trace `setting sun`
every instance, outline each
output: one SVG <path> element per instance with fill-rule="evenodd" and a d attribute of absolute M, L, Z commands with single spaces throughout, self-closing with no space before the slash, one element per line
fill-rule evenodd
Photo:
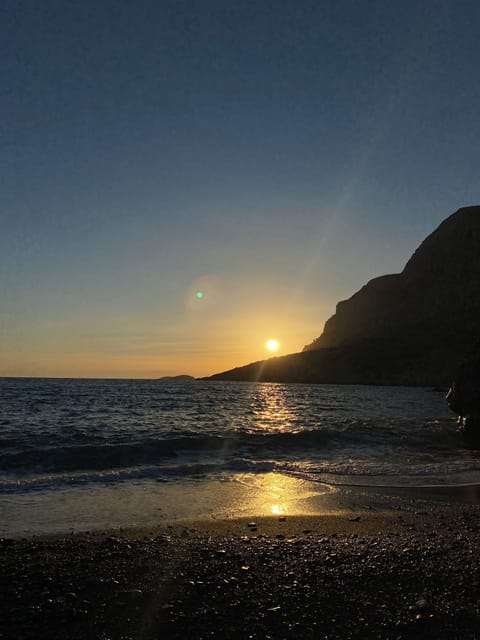
<path fill-rule="evenodd" d="M 269 351 L 273 352 L 278 350 L 280 345 L 278 341 L 274 339 L 269 339 L 265 344 L 266 349 Z"/>

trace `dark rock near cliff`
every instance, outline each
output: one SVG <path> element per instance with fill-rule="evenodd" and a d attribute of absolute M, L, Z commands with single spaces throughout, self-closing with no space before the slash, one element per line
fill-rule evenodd
<path fill-rule="evenodd" d="M 338 303 L 335 314 L 326 322 L 323 333 L 300 353 L 251 364 L 212 377 L 216 379 L 311 382 L 384 384 L 447 385 L 454 375 L 458 362 L 480 335 L 480 205 L 460 209 L 449 217 L 419 246 L 400 274 L 388 275 L 373 279 L 349 299 Z"/>

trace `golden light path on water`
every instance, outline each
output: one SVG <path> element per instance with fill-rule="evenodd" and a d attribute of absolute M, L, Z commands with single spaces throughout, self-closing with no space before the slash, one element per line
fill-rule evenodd
<path fill-rule="evenodd" d="M 224 483 L 223 499 L 231 501 L 230 505 L 224 504 L 220 509 L 222 513 L 228 512 L 229 517 L 253 514 L 267 516 L 294 515 L 320 513 L 324 508 L 319 508 L 322 498 L 337 491 L 333 486 L 304 480 L 276 472 L 258 473 L 238 473 L 233 475 L 228 483 Z M 298 401 L 295 406 L 289 404 L 288 396 L 284 385 L 272 383 L 252 384 L 251 391 L 250 409 L 254 417 L 249 431 L 258 435 L 287 434 L 302 431 L 296 423 L 300 422 L 298 414 Z M 232 451 L 226 445 L 225 454 Z M 269 452 L 265 452 L 267 459 Z"/>
<path fill-rule="evenodd" d="M 280 384 L 263 383 L 254 386 L 252 390 L 252 395 L 250 406 L 254 419 L 250 428 L 251 432 L 269 434 L 281 432 L 294 432 L 299 429 L 294 426 L 298 416 L 294 408 L 289 406 L 284 385 Z"/>
<path fill-rule="evenodd" d="M 244 488 L 244 492 L 240 492 L 237 498 L 237 504 L 231 505 L 232 512 L 239 515 L 248 514 L 265 516 L 302 515 L 318 513 L 322 511 L 317 499 L 337 491 L 334 487 L 318 483 L 304 481 L 278 473 L 267 473 L 258 475 L 252 474 L 238 474 L 232 479 Z"/>

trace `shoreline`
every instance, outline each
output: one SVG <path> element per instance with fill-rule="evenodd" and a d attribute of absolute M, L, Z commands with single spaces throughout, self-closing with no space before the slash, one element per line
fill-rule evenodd
<path fill-rule="evenodd" d="M 337 524 L 359 516 L 363 522 L 373 522 L 373 518 L 395 519 L 399 513 L 431 512 L 480 506 L 480 484 L 403 487 L 347 485 L 332 485 L 305 481 L 276 473 L 240 474 L 226 481 L 217 480 L 179 483 L 174 485 L 151 483 L 139 486 L 124 486 L 91 491 L 88 487 L 77 489 L 61 496 L 53 491 L 44 495 L 2 496 L 3 523 L 0 528 L 0 537 L 7 538 L 58 537 L 85 532 L 151 530 L 163 531 L 171 527 L 192 527 L 201 531 L 228 530 L 233 536 L 239 527 L 234 523 L 257 520 L 267 523 L 270 530 L 278 517 L 290 524 L 305 519 L 332 521 L 337 517 Z"/>
<path fill-rule="evenodd" d="M 193 517 L 165 518 L 153 523 L 79 529 L 11 536 L 12 539 L 35 540 L 51 540 L 93 538 L 102 539 L 113 536 L 118 536 L 132 539 L 152 538 L 164 535 L 203 537 L 250 537 L 283 535 L 288 536 L 303 536 L 309 534 L 373 535 L 398 532 L 400 526 L 426 533 L 436 530 L 439 524 L 456 518 L 461 514 L 478 514 L 480 521 L 480 484 L 435 487 L 335 486 L 336 491 L 316 494 L 298 500 L 293 513 L 268 513 L 264 510 L 249 510 L 246 514 L 234 508 L 227 513 L 202 515 Z"/>
<path fill-rule="evenodd" d="M 198 541 L 217 538 L 228 538 L 239 540 L 250 540 L 274 538 L 281 540 L 288 538 L 306 538 L 322 536 L 372 536 L 399 535 L 406 530 L 421 535 L 427 535 L 438 530 L 439 525 L 452 528 L 449 523 L 462 518 L 471 519 L 480 518 L 480 507 L 467 505 L 450 506 L 446 508 L 428 507 L 418 505 L 410 510 L 400 506 L 393 511 L 355 511 L 324 514 L 310 514 L 287 516 L 270 516 L 174 520 L 156 525 L 109 528 L 43 534 L 1 539 L 8 544 L 21 541 L 25 543 L 48 542 L 54 543 L 66 541 L 81 542 L 87 540 L 98 542 L 111 538 L 125 539 L 132 541 L 142 541 L 165 537 L 181 540 L 190 539 Z"/>
<path fill-rule="evenodd" d="M 439 487 L 370 487 L 349 485 L 338 487 L 336 492 L 314 495 L 299 503 L 307 509 L 300 512 L 273 514 L 253 510 L 245 515 L 233 509 L 230 513 L 219 516 L 214 514 L 193 517 L 169 518 L 153 523 L 79 529 L 11 536 L 12 539 L 37 540 L 58 540 L 68 538 L 95 537 L 99 539 L 115 536 L 137 539 L 162 535 L 178 535 L 200 537 L 230 536 L 234 537 L 287 535 L 298 536 L 309 534 L 335 533 L 344 535 L 386 533 L 396 532 L 400 526 L 424 532 L 437 529 L 438 523 L 469 513 L 480 515 L 480 485 L 470 485 Z"/>

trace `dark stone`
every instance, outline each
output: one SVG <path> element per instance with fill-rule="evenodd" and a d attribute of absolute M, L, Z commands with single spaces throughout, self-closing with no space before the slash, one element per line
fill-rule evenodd
<path fill-rule="evenodd" d="M 463 433 L 465 440 L 470 447 L 475 448 L 480 448 L 480 342 L 478 342 L 468 354 L 460 363 L 454 380 L 447 394 L 446 399 L 451 410 L 459 416 L 458 422 L 459 430 Z"/>

